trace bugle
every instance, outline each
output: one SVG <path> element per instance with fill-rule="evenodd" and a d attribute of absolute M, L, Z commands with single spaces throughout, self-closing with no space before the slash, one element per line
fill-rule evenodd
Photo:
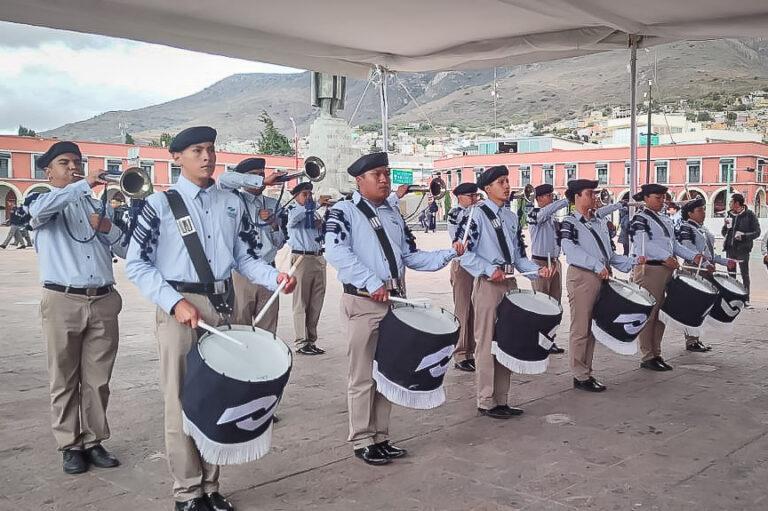
<path fill-rule="evenodd" d="M 277 182 L 280 183 L 286 182 L 296 178 L 304 177 L 313 182 L 318 182 L 324 179 L 326 172 L 326 166 L 321 158 L 314 156 L 309 156 L 304 161 L 304 171 L 292 173 L 281 177 Z"/>
<path fill-rule="evenodd" d="M 423 193 L 429 193 L 433 196 L 435 200 L 439 200 L 443 198 L 447 190 L 447 185 L 441 177 L 436 177 L 427 185 L 408 185 L 407 191 L 406 193 L 414 192 Z"/>
<path fill-rule="evenodd" d="M 599 191 L 597 197 L 599 202 L 602 206 L 606 206 L 614 203 L 614 197 L 612 193 L 607 188 Z M 645 202 L 630 202 L 626 201 L 628 202 L 624 202 L 625 205 L 631 207 L 638 207 L 645 206 Z"/>
<path fill-rule="evenodd" d="M 509 200 L 511 201 L 515 199 L 523 199 L 529 203 L 533 203 L 535 196 L 535 189 L 533 185 L 529 183 L 530 184 L 526 184 L 524 188 L 512 190 L 510 194 Z"/>
<path fill-rule="evenodd" d="M 150 173 L 139 167 L 131 167 L 119 173 L 105 172 L 99 173 L 99 179 L 113 183 L 117 183 L 122 193 L 126 196 L 133 199 L 142 199 L 153 193 L 153 187 Z M 86 177 L 81 174 L 76 174 L 81 177 Z"/>

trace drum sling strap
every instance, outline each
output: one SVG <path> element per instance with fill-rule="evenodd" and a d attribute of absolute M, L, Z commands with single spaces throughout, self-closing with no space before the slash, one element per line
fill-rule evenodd
<path fill-rule="evenodd" d="M 390 274 L 392 279 L 399 279 L 399 272 L 395 256 L 393 249 L 379 218 L 375 213 L 361 197 L 356 205 L 359 210 L 365 215 L 376 235 L 383 251 L 389 267 Z"/>
<path fill-rule="evenodd" d="M 188 253 L 201 283 L 214 285 L 215 278 L 188 210 L 180 194 L 175 190 L 169 190 L 164 193 L 167 199 Z M 209 293 L 207 295 L 211 303 L 219 314 L 226 315 L 231 314 L 232 308 L 225 298 L 226 294 L 217 294 Z"/>
<path fill-rule="evenodd" d="M 500 220 L 487 205 L 483 204 L 480 208 L 489 220 L 496 234 L 501 251 L 503 255 L 505 264 L 511 264 L 512 260 L 511 253 L 504 234 Z"/>
<path fill-rule="evenodd" d="M 670 242 L 673 246 L 673 241 L 671 237 L 670 233 L 666 226 L 658 217 L 655 213 L 651 211 L 647 211 L 646 214 L 659 225 L 667 238 L 670 239 Z"/>
<path fill-rule="evenodd" d="M 588 230 L 594 238 L 600 250 L 605 262 L 606 268 L 608 268 L 610 264 L 610 258 L 604 245 L 599 235 L 586 220 L 583 216 L 580 219 L 580 221 Z"/>

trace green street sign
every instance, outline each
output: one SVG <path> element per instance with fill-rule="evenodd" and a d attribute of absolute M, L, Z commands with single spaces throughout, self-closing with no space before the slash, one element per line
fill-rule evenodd
<path fill-rule="evenodd" d="M 409 185 L 413 184 L 413 173 L 411 170 L 399 169 L 391 169 L 391 180 L 392 184 L 400 185 L 404 184 Z"/>

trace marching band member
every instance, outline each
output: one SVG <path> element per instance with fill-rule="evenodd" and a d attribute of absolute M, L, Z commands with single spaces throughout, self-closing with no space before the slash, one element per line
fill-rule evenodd
<path fill-rule="evenodd" d="M 181 166 L 181 175 L 169 192 L 155 193 L 147 198 L 128 251 L 126 273 L 143 294 L 157 305 L 156 332 L 159 348 L 161 386 L 164 396 L 166 454 L 174 481 L 173 490 L 176 511 L 228 511 L 235 508 L 219 493 L 219 467 L 206 462 L 192 439 L 183 432 L 181 397 L 187 353 L 198 339 L 197 325 L 200 319 L 215 326 L 221 324 L 231 312 L 232 270 L 236 269 L 251 281 L 272 289 L 288 277 L 256 257 L 257 239 L 252 230 L 244 227 L 244 203 L 233 194 L 216 187 L 212 178 L 216 161 L 215 143 L 216 131 L 209 127 L 195 127 L 182 130 L 168 147 L 175 163 Z M 254 186 L 271 185 L 277 177 L 273 175 L 254 180 Z M 288 294 L 296 284 L 292 276 L 283 290 Z M 212 276 L 213 283 L 203 277 L 206 273 Z"/>
<path fill-rule="evenodd" d="M 470 225 L 462 225 L 457 234 L 462 233 L 462 228 L 468 228 L 470 232 L 467 251 L 460 261 L 462 267 L 475 278 L 472 295 L 474 307 L 474 326 L 478 412 L 482 415 L 498 419 L 505 419 L 524 413 L 521 409 L 508 407 L 508 395 L 511 371 L 495 360 L 491 352 L 497 308 L 507 291 L 517 288 L 515 278 L 510 278 L 515 268 L 521 272 L 537 272 L 538 276 L 546 278 L 551 277 L 551 270 L 546 267 L 540 267 L 520 254 L 521 235 L 516 215 L 504 206 L 510 195 L 507 166 L 495 166 L 487 169 L 478 177 L 477 186 L 487 194 L 488 199 L 479 205 Z"/>
<path fill-rule="evenodd" d="M 377 391 L 372 377 L 373 363 L 378 337 L 378 325 L 389 309 L 389 295 L 403 297 L 403 279 L 406 267 L 421 271 L 435 271 L 444 267 L 455 257 L 463 252 L 463 244 L 456 242 L 453 249 L 428 252 L 418 250 L 413 235 L 406 225 L 400 213 L 387 199 L 390 194 L 390 173 L 387 154 L 382 152 L 362 156 L 348 168 L 348 173 L 355 178 L 358 188 L 350 201 L 342 201 L 333 206 L 326 221 L 325 234 L 326 255 L 328 262 L 336 268 L 344 290 L 341 306 L 342 316 L 346 324 L 348 339 L 349 370 L 348 375 L 349 441 L 353 444 L 354 454 L 368 464 L 382 465 L 405 455 L 406 451 L 388 443 L 391 403 Z"/>
<path fill-rule="evenodd" d="M 302 263 L 296 270 L 297 287 L 293 295 L 293 315 L 296 352 L 305 355 L 319 355 L 326 352 L 317 346 L 317 327 L 322 309 L 326 287 L 326 262 L 323 256 L 322 233 L 323 221 L 316 212 L 316 208 L 327 205 L 327 199 L 322 199 L 319 204 L 314 202 L 312 194 L 313 186 L 312 182 L 302 182 L 292 189 L 291 193 L 295 198 L 295 204 L 288 208 L 288 244 L 291 248 L 291 264 L 300 256 L 304 256 Z"/>
<path fill-rule="evenodd" d="M 231 190 L 238 195 L 243 204 L 245 214 L 244 227 L 253 229 L 258 237 L 257 250 L 258 258 L 274 267 L 276 254 L 285 245 L 285 237 L 279 223 L 276 213 L 278 206 L 276 199 L 264 195 L 263 178 L 265 174 L 265 160 L 261 158 L 247 158 L 241 162 L 230 172 L 226 172 L 219 177 L 219 187 Z M 233 287 L 235 296 L 234 301 L 232 320 L 235 324 L 251 325 L 272 293 L 267 287 L 253 283 L 236 271 L 232 275 Z M 277 329 L 279 309 L 279 300 L 275 300 L 259 323 L 253 326 L 275 333 Z"/>
<path fill-rule="evenodd" d="M 92 188 L 107 183 L 98 177 L 104 170 L 92 170 L 84 179 L 81 173 L 81 151 L 75 143 L 62 141 L 53 144 L 36 162 L 44 170 L 53 189 L 50 193 L 32 194 L 28 209 L 36 236 L 35 243 L 43 292 L 40 306 L 43 334 L 47 347 L 53 433 L 63 457 L 63 471 L 71 475 L 88 471 L 89 465 L 105 468 L 118 466 L 120 462 L 101 445 L 111 436 L 106 414 L 110 392 L 109 387 L 119 341 L 118 316 L 122 307 L 122 298 L 114 288 L 112 253 L 125 258 L 124 232 L 112 223 L 113 210 L 92 197 Z"/>
<path fill-rule="evenodd" d="M 473 319 L 474 313 L 472 301 L 472 290 L 474 278 L 460 264 L 458 259 L 451 261 L 450 274 L 450 282 L 453 290 L 454 314 L 460 323 L 460 335 L 454 354 L 455 368 L 463 371 L 474 372 L 476 368 L 474 356 L 475 346 Z M 471 207 L 476 204 L 478 196 L 478 189 L 475 183 L 461 183 L 451 192 L 456 196 L 458 205 L 449 211 L 447 220 L 449 236 L 452 242 L 457 241 L 456 236 L 458 227 Z"/>
<path fill-rule="evenodd" d="M 569 181 L 566 193 L 567 200 L 574 204 L 576 210 L 563 220 L 561 226 L 561 246 L 569 265 L 567 270 L 566 285 L 569 298 L 571 323 L 570 327 L 569 348 L 574 388 L 592 392 L 602 392 L 607 388 L 592 376 L 592 367 L 595 339 L 591 329 L 594 306 L 598 299 L 602 288 L 602 282 L 611 276 L 611 266 L 628 273 L 634 264 L 643 264 L 645 258 L 641 257 L 634 258 L 616 254 L 611 246 L 607 220 L 597 215 L 594 209 L 596 199 L 594 191 L 598 185 L 598 181 L 580 179 Z"/>
<path fill-rule="evenodd" d="M 683 205 L 681 209 L 681 215 L 682 221 L 676 231 L 676 237 L 679 243 L 697 253 L 703 254 L 706 262 L 705 270 L 714 270 L 714 263 L 726 266 L 730 272 L 736 269 L 736 261 L 715 254 L 714 249 L 715 236 L 703 225 L 706 213 L 705 209 L 706 201 L 702 196 Z M 685 332 L 686 347 L 687 351 L 706 352 L 711 350 L 711 346 L 705 345 L 700 341 L 699 337 Z M 693 264 L 690 260 L 686 262 Z"/>
<path fill-rule="evenodd" d="M 556 212 L 568 206 L 568 200 L 564 198 L 554 202 L 553 194 L 554 190 L 552 184 L 543 184 L 535 187 L 535 199 L 539 206 L 530 210 L 527 217 L 531 239 L 531 259 L 540 266 L 547 266 L 552 265 L 553 273 L 550 278 L 537 278 L 532 283 L 532 289 L 550 296 L 560 303 L 562 295 L 562 268 L 559 260 L 560 250 L 558 239 L 559 222 L 554 218 Z M 564 350 L 553 343 L 549 353 L 558 354 L 563 353 Z"/>
<path fill-rule="evenodd" d="M 634 200 L 643 200 L 645 204 L 644 209 L 636 213 L 630 222 L 631 254 L 636 257 L 645 256 L 648 260 L 643 264 L 636 263 L 633 269 L 632 280 L 645 289 L 655 298 L 656 303 L 645 326 L 638 336 L 642 355 L 641 368 L 657 371 L 665 371 L 673 369 L 661 356 L 661 344 L 666 324 L 658 319 L 659 311 L 663 304 L 666 285 L 672 279 L 673 273 L 679 266 L 676 256 L 698 264 L 703 256 L 682 245 L 675 239 L 672 219 L 661 212 L 666 198 L 667 187 L 655 183 L 642 185 L 640 192 L 633 197 Z"/>

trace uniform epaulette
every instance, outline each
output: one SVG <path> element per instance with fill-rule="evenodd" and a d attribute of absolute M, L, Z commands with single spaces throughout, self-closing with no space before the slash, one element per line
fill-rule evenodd
<path fill-rule="evenodd" d="M 324 233 L 326 234 L 330 233 L 334 235 L 334 243 L 337 244 L 341 241 L 345 241 L 351 229 L 351 225 L 345 216 L 343 211 L 341 209 L 331 208 L 328 212 L 324 227 Z"/>
<path fill-rule="evenodd" d="M 570 215 L 563 219 L 560 226 L 558 240 L 559 245 L 563 239 L 569 240 L 575 244 L 579 245 L 578 236 L 578 231 L 573 222 L 575 218 L 571 215 Z"/>
<path fill-rule="evenodd" d="M 629 235 L 631 240 L 634 241 L 634 237 L 637 232 L 646 232 L 650 240 L 652 235 L 649 223 L 649 219 L 645 216 L 638 212 L 631 220 L 629 226 Z"/>

